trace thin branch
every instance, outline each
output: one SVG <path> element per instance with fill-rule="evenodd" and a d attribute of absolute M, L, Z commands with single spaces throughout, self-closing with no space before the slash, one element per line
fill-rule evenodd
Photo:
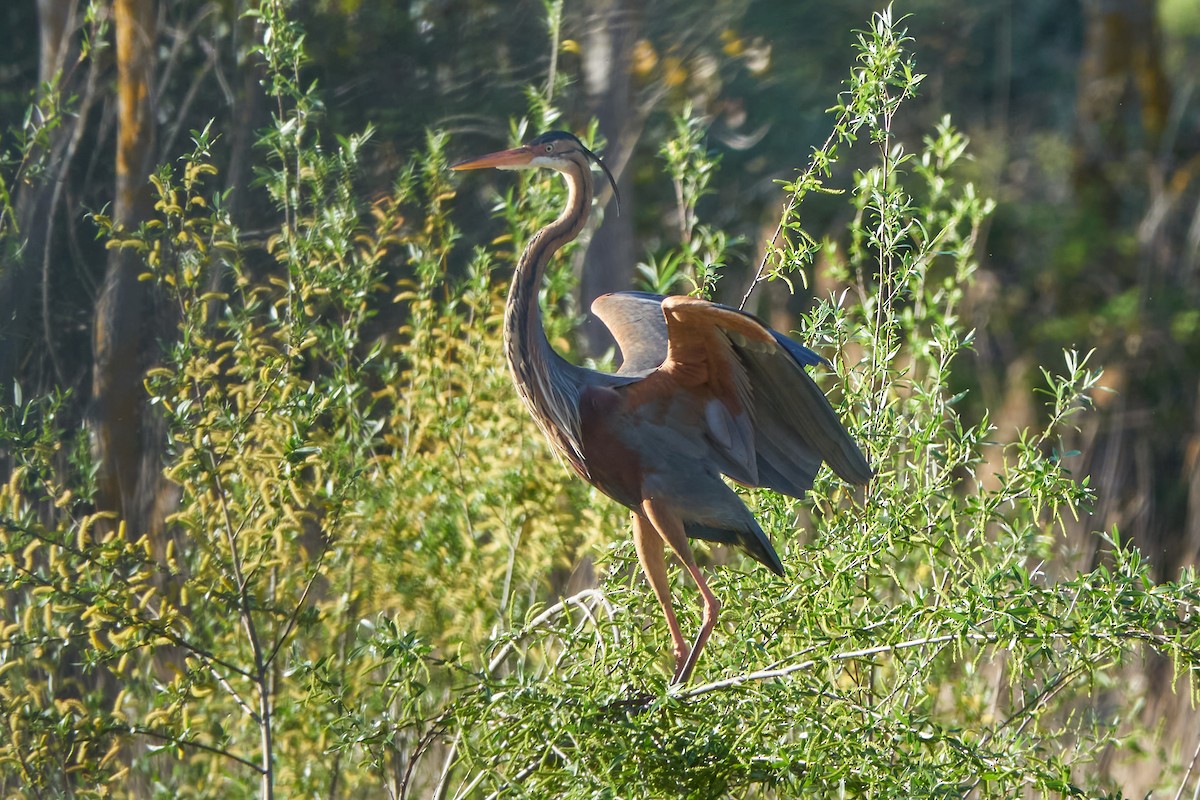
<path fill-rule="evenodd" d="M 1180 800 L 1190 777 L 1194 772 L 1200 757 L 1200 736 L 1198 736 L 1197 745 L 1187 769 L 1174 796 L 1173 800 Z M 1200 781 L 1198 779 L 1193 799 L 1200 797 Z"/>
<path fill-rule="evenodd" d="M 175 142 L 185 121 L 189 119 L 189 113 L 208 74 L 214 71 L 218 54 L 206 41 L 200 39 L 202 47 L 208 57 L 203 65 L 198 70 L 189 88 L 178 107 L 173 113 L 174 122 L 170 127 L 161 151 L 165 155 L 174 152 Z"/>
<path fill-rule="evenodd" d="M 688 699 L 723 689 L 730 688 L 746 683 L 769 680 L 786 676 L 812 668 L 820 663 L 824 663 L 825 659 L 810 659 L 784 668 L 763 670 L 738 675 L 683 691 L 673 693 L 678 699 Z M 983 634 L 969 632 L 962 634 L 949 634 L 933 637 L 924 637 L 894 644 L 886 644 L 873 647 L 833 654 L 827 661 L 844 661 L 882 653 L 895 652 L 931 644 L 940 644 L 960 638 L 976 641 L 994 642 L 994 638 Z"/>
<path fill-rule="evenodd" d="M 253 675 L 231 663 L 224 661 L 203 648 L 192 643 L 168 627 L 162 618 L 134 616 L 130 615 L 118 618 L 113 617 L 111 622 L 131 628 L 145 628 L 174 644 L 207 663 L 218 665 L 247 679 L 253 679 Z M 86 606 L 94 605 L 97 598 L 75 590 L 61 588 L 59 584 L 48 580 L 42 576 L 19 565 L 14 565 L 16 569 L 33 582 L 40 586 L 53 588 L 58 592 Z M 148 643 L 138 647 L 150 647 Z M 5 526 L 11 529 L 16 526 Z M 51 539 L 44 540 L 53 543 Z"/>
<path fill-rule="evenodd" d="M 205 662 L 210 672 L 221 686 L 235 702 L 251 719 L 258 726 L 262 721 L 260 716 L 246 701 L 228 679 L 217 670 L 213 664 Z"/>
<path fill-rule="evenodd" d="M 126 728 L 130 734 L 144 736 L 177 745 L 200 750 L 227 758 L 246 766 L 258 774 L 263 774 L 263 769 L 258 764 L 224 749 L 194 740 L 184 738 L 142 727 L 131 725 Z"/>
<path fill-rule="evenodd" d="M 489 794 L 486 800 L 496 800 L 500 795 L 503 790 L 508 788 L 514 783 L 521 783 L 537 770 L 538 766 L 543 762 L 545 756 L 541 756 L 525 766 L 513 779 L 512 783 L 505 783 L 501 788 L 496 790 Z M 561 755 L 557 748 L 552 747 L 553 751 Z"/>
<path fill-rule="evenodd" d="M 55 219 L 67 183 L 65 176 L 74 160 L 83 137 L 89 115 L 98 95 L 97 86 L 100 69 L 99 60 L 93 56 L 89 60 L 85 85 L 73 127 L 60 161 L 59 180 L 55 180 L 48 213 L 45 220 L 47 228 L 42 256 L 42 309 L 43 335 L 49 357 L 59 383 L 64 383 L 63 371 L 55 350 L 51 310 L 51 287 L 55 284 L 51 279 L 52 245 L 56 239 L 54 232 Z"/>
<path fill-rule="evenodd" d="M 399 784 L 397 795 L 400 799 L 406 797 L 408 786 L 413 775 L 416 763 L 437 737 L 445 731 L 444 723 L 451 710 L 447 709 L 430 723 L 430 729 L 419 738 L 412 754 L 407 761 L 404 773 Z"/>
<path fill-rule="evenodd" d="M 494 673 L 513 650 L 518 642 L 535 629 L 561 613 L 569 607 L 574 605 L 586 610 L 585 601 L 590 600 L 610 608 L 604 600 L 602 592 L 598 589 L 585 589 L 546 609 L 526 625 L 521 632 L 505 643 L 489 663 L 486 670 L 487 674 Z M 456 759 L 462 733 L 461 728 L 456 734 L 448 750 L 439 779 L 432 796 L 433 800 L 444 800 L 450 773 Z M 473 788 L 483 776 L 479 775 L 468 787 Z M 461 796 L 461 791 L 456 797 Z"/>
<path fill-rule="evenodd" d="M 456 759 L 457 751 L 462 735 L 461 727 L 456 733 L 454 738 L 451 743 L 440 774 L 439 779 L 432 796 L 432 800 L 444 800 L 446 791 L 448 787 L 449 777 L 452 768 Z M 482 778 L 482 774 L 477 777 L 476 783 Z M 456 798 L 462 794 L 460 793 Z"/>
<path fill-rule="evenodd" d="M 330 549 L 327 541 L 311 574 L 305 585 L 300 597 L 290 613 L 284 629 L 280 634 L 265 661 L 266 666 L 273 663 L 280 649 L 287 640 L 294 628 L 300 614 L 304 607 L 314 581 L 320 575 L 325 558 Z"/>
<path fill-rule="evenodd" d="M 582 606 L 585 600 L 603 597 L 599 589 L 586 589 L 576 594 L 571 596 L 548 608 L 528 623 L 519 634 L 506 643 L 489 663 L 487 669 L 488 674 L 494 672 L 522 638 L 533 630 L 559 614 L 572 605 Z"/>
<path fill-rule="evenodd" d="M 991 742 L 997 734 L 1017 719 L 1023 718 L 1021 723 L 1017 728 L 1014 736 L 1019 737 L 1029 723 L 1034 717 L 1036 711 L 1046 706 L 1052 699 L 1075 679 L 1084 669 L 1087 664 L 1082 664 L 1060 675 L 1039 693 L 1034 699 L 1025 703 L 996 728 L 980 739 L 980 747 L 985 746 Z M 970 795 L 982 780 L 982 776 L 976 776 L 974 781 L 963 792 L 964 796 Z"/>
<path fill-rule="evenodd" d="M 546 100 L 548 104 L 553 104 L 554 94 L 559 56 L 563 5 L 562 0 L 552 0 L 547 6 L 547 13 L 549 17 L 549 25 L 551 37 L 550 50 L 546 90 Z"/>
<path fill-rule="evenodd" d="M 786 223 L 802 196 L 808 193 L 807 184 L 817 169 L 817 160 L 814 157 L 796 185 L 796 189 L 791 195 L 774 233 L 764 249 L 764 253 L 756 272 L 739 303 L 738 308 L 743 309 L 755 287 L 763 280 L 767 263 L 783 232 Z M 834 124 L 832 131 L 819 149 L 819 152 L 826 152 L 849 118 L 849 111 L 844 111 Z"/>
<path fill-rule="evenodd" d="M 237 541 L 228 500 L 213 449 L 210 445 L 204 450 L 210 465 L 209 478 L 223 517 L 225 535 L 230 549 L 230 567 L 237 585 L 239 612 L 247 636 L 254 662 L 253 682 L 257 685 L 259 705 L 256 721 L 260 730 L 262 753 L 262 765 L 259 769 L 262 777 L 262 789 L 265 800 L 273 800 L 274 794 L 273 765 L 272 695 L 268 672 L 269 666 L 263 657 L 263 650 L 255 622 L 246 579 L 243 575 Z M 207 414 L 207 403 L 197 380 L 193 378 L 193 386 L 197 402 L 202 414 Z"/>

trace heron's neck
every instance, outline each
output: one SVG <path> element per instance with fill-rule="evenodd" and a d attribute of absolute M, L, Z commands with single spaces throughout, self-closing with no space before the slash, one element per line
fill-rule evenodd
<path fill-rule="evenodd" d="M 563 173 L 568 185 L 567 206 L 560 216 L 533 236 L 517 264 L 506 307 L 504 343 L 507 359 L 520 395 L 552 443 L 574 464 L 573 450 L 577 450 L 579 441 L 577 368 L 565 361 L 553 350 L 546 337 L 538 298 L 547 264 L 558 250 L 577 236 L 587 221 L 593 193 L 590 174 L 578 169 Z"/>

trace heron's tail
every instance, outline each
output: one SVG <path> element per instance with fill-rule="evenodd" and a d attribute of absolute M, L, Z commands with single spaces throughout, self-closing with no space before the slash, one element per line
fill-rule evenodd
<path fill-rule="evenodd" d="M 768 538 L 752 515 L 747 512 L 743 525 L 737 529 L 716 527 L 695 521 L 685 521 L 685 532 L 690 537 L 718 543 L 737 545 L 777 575 L 784 576 L 784 570 L 780 559 Z"/>

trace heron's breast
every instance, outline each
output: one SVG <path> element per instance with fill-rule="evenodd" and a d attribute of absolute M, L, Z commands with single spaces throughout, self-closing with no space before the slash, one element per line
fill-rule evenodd
<path fill-rule="evenodd" d="M 642 500 L 643 460 L 638 450 L 627 442 L 622 430 L 624 401 L 620 393 L 610 388 L 590 387 L 582 392 L 580 398 L 580 414 L 582 449 L 588 480 L 608 496 L 631 509 L 639 506 Z"/>

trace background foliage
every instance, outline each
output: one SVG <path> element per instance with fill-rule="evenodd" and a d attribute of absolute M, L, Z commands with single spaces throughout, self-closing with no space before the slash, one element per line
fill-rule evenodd
<path fill-rule="evenodd" d="M 6 796 L 624 797 L 629 796 L 1089 796 L 1200 791 L 1189 713 L 1200 656 L 1187 446 L 1192 279 L 1191 95 L 1167 103 L 1147 86 L 1194 63 L 1189 10 L 1167 2 L 1135 45 L 1156 48 L 1134 120 L 1101 113 L 1128 87 L 1086 60 L 1106 44 L 1088 14 L 1064 25 L 1050 2 L 1021 15 L 988 3 L 952 11 L 933 0 L 896 9 L 732 1 L 697 13 L 689 3 L 590 4 L 156 3 L 119 2 L 7 8 L 13 66 L 0 84 L 7 120 L 0 174 L 4 301 L 0 599 L 0 784 Z M 610 359 L 583 326 L 577 287 L 605 235 L 637 238 L 626 284 L 744 299 L 834 361 L 823 383 L 878 471 L 867 492 L 854 497 L 827 474 L 803 503 L 761 492 L 750 498 L 789 570 L 781 579 L 720 550 L 707 553 L 724 620 L 688 688 L 667 690 L 667 636 L 626 536 L 626 515 L 557 466 L 501 368 L 500 327 L 508 275 L 525 241 L 561 207 L 562 188 L 551 174 L 451 184 L 446 152 L 466 153 L 556 126 L 587 132 L 626 181 L 621 223 L 602 196 L 602 225 L 553 264 L 544 296 L 554 346 L 581 361 Z M 90 307 L 121 264 L 134 264 L 146 306 L 120 309 L 145 330 L 135 406 L 144 459 L 137 506 L 112 504 L 86 422 L 113 410 L 88 348 Z M 140 178 L 101 156 L 132 111 L 109 95 L 123 24 L 155 20 L 154 123 L 140 127 L 156 168 Z M 626 76 L 634 113 L 615 128 L 590 59 L 614 19 L 634 34 L 607 73 Z M 1077 148 L 1064 130 L 1074 123 L 1044 93 L 1081 60 Z M 66 12 L 60 49 L 19 46 L 20 30 L 53 31 L 52 8 Z M 690 587 L 674 573 L 684 627 L 699 625 Z M 122 179 L 144 187 L 144 204 L 109 205 Z M 1086 95 L 1091 79 L 1110 88 L 1098 102 Z"/>

